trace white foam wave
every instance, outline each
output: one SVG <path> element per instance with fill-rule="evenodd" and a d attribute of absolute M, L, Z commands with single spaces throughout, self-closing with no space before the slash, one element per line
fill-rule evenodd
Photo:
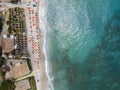
<path fill-rule="evenodd" d="M 50 87 L 49 88 L 48 90 L 54 90 L 53 83 L 52 85 L 53 78 L 50 78 L 49 73 L 48 64 L 48 60 L 46 50 L 46 20 L 47 22 L 46 15 L 47 10 L 46 7 L 46 2 L 48 1 L 44 0 L 40 0 L 39 5 L 39 25 L 40 23 L 39 27 L 40 31 L 40 35 L 43 37 L 44 41 L 43 47 L 43 51 L 45 58 L 45 59 L 46 73 L 48 78 Z"/>

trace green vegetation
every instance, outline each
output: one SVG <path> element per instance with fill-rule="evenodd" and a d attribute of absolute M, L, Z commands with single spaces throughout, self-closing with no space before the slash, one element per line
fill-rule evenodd
<path fill-rule="evenodd" d="M 25 30 L 26 26 L 26 25 L 25 21 L 22 21 L 22 32 L 23 32 L 27 31 Z"/>
<path fill-rule="evenodd" d="M 14 82 L 10 80 L 5 80 L 1 83 L 0 90 L 14 90 L 15 88 Z"/>
<path fill-rule="evenodd" d="M 11 3 L 15 4 L 19 2 L 21 0 L 11 0 Z"/>
<path fill-rule="evenodd" d="M 34 77 L 30 77 L 29 80 L 31 87 L 31 89 L 29 90 L 36 90 L 36 85 Z"/>
<path fill-rule="evenodd" d="M 4 63 L 4 61 L 2 57 L 0 57 L 0 68 Z"/>
<path fill-rule="evenodd" d="M 12 28 L 13 27 L 9 26 L 8 31 L 9 34 L 12 34 Z M 10 24 L 10 23 L 9 22 L 9 24 Z"/>
<path fill-rule="evenodd" d="M 4 79 L 5 73 L 1 68 L 0 70 L 0 76 L 2 77 L 0 77 L 3 81 Z M 1 89 L 0 88 L 0 90 L 1 90 Z"/>
<path fill-rule="evenodd" d="M 2 27 L 2 20 L 0 20 L 0 30 Z"/>
<path fill-rule="evenodd" d="M 3 24 L 2 19 L 0 16 L 0 33 L 2 30 Z"/>
<path fill-rule="evenodd" d="M 0 78 L 3 79 L 4 79 L 6 69 L 6 65 L 4 69 L 2 66 L 5 65 L 5 61 L 6 62 L 4 58 L 2 56 L 1 58 L 2 52 L 2 47 L 0 47 Z M 0 90 L 1 90 L 1 89 L 0 88 Z"/>
<path fill-rule="evenodd" d="M 31 59 L 27 59 L 27 63 L 30 70 L 31 72 L 33 70 L 32 67 L 30 60 Z"/>
<path fill-rule="evenodd" d="M 0 68 L 1 68 L 1 67 L 4 63 L 4 58 L 1 57 L 2 53 L 2 47 L 0 47 Z M 0 70 L 1 70 L 1 69 L 0 69 Z"/>
<path fill-rule="evenodd" d="M 0 57 L 2 54 L 2 47 L 0 47 Z"/>
<path fill-rule="evenodd" d="M 23 8 L 16 7 L 14 8 L 9 9 L 10 14 L 9 17 L 9 24 L 8 22 L 9 26 L 8 31 L 10 34 L 14 33 L 12 34 L 17 34 L 25 32 L 26 30 L 25 16 L 25 13 Z"/>
<path fill-rule="evenodd" d="M 2 47 L 0 47 L 0 78 L 3 79 L 4 73 L 1 67 L 4 63 L 4 58 L 1 57 L 2 53 Z"/>
<path fill-rule="evenodd" d="M 9 80 L 5 80 L 4 78 L 5 74 L 5 72 L 3 68 L 1 68 L 1 66 L 5 64 L 5 59 L 1 57 L 2 53 L 2 48 L 0 47 L 0 78 L 3 80 L 0 87 L 0 90 L 14 90 L 15 86 L 14 87 L 14 82 Z"/>

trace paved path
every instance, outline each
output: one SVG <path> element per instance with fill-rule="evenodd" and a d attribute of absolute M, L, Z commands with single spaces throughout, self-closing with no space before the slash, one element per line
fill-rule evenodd
<path fill-rule="evenodd" d="M 35 72 L 33 70 L 30 74 L 17 79 L 16 81 L 19 81 L 30 77 L 35 76 Z"/>

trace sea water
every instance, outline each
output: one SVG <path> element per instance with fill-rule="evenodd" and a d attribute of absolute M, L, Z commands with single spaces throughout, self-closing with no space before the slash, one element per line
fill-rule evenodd
<path fill-rule="evenodd" d="M 49 79 L 51 84 L 52 90 L 120 90 L 120 0 L 46 0 L 46 50 L 48 66 L 47 68 Z"/>

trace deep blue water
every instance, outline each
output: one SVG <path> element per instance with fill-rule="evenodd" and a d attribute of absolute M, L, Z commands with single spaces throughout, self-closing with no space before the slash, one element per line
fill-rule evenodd
<path fill-rule="evenodd" d="M 47 42 L 46 47 L 47 45 L 47 51 L 49 66 L 49 74 L 51 78 L 51 82 L 54 88 L 54 90 L 120 90 L 120 0 L 47 0 Z"/>

